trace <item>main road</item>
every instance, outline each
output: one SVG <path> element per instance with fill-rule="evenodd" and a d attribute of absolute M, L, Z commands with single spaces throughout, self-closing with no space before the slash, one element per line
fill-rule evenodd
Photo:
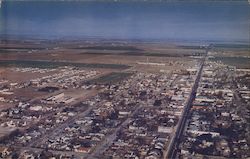
<path fill-rule="evenodd" d="M 208 52 L 210 48 L 210 46 L 209 45 L 206 49 L 206 51 L 204 57 L 203 57 L 201 62 L 200 67 L 196 75 L 196 78 L 193 86 L 188 100 L 185 107 L 181 118 L 178 123 L 175 135 L 174 134 L 173 138 L 170 143 L 169 147 L 167 151 L 167 155 L 163 158 L 174 159 L 175 159 L 177 154 L 179 143 L 180 145 L 180 140 L 184 130 L 185 126 L 189 113 L 190 109 L 192 105 L 193 100 L 194 100 L 199 83 L 201 76 L 203 68 Z"/>

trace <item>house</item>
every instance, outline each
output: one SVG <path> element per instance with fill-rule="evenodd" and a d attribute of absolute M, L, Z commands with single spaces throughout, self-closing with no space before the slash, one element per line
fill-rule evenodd
<path fill-rule="evenodd" d="M 90 147 L 79 147 L 75 149 L 75 153 L 76 152 L 89 153 L 91 149 Z"/>
<path fill-rule="evenodd" d="M 174 129 L 173 128 L 173 127 L 159 126 L 158 127 L 158 132 L 161 133 L 172 133 Z"/>
<path fill-rule="evenodd" d="M 10 149 L 9 148 L 4 146 L 0 146 L 0 158 L 4 158 L 10 155 L 11 153 Z"/>

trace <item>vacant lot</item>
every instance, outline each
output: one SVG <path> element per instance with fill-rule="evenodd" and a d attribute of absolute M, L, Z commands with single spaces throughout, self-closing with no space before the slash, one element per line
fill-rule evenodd
<path fill-rule="evenodd" d="M 103 76 L 97 78 L 89 81 L 87 81 L 87 83 L 92 84 L 103 84 L 116 83 L 125 79 L 132 75 L 134 73 L 127 73 L 117 72 L 113 72 L 108 74 L 107 74 Z"/>

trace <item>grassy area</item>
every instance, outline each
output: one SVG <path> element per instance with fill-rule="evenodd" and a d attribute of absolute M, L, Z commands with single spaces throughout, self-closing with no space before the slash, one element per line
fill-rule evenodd
<path fill-rule="evenodd" d="M 216 51 L 225 51 L 223 52 L 228 51 L 236 51 L 234 52 L 239 51 L 245 51 L 249 52 L 250 50 L 250 45 L 244 44 L 213 44 L 212 47 L 213 50 Z"/>
<path fill-rule="evenodd" d="M 130 67 L 131 66 L 126 65 L 116 64 L 108 64 L 90 63 L 92 64 L 85 63 L 81 63 L 63 62 L 43 61 L 35 61 L 17 60 L 0 60 L 0 67 L 29 67 L 46 68 L 54 68 L 64 66 L 84 67 L 89 68 L 101 68 L 118 69 L 126 69 Z"/>
<path fill-rule="evenodd" d="M 179 45 L 181 46 L 177 46 L 183 49 L 193 49 L 197 50 L 202 49 L 206 49 L 204 47 L 200 46 L 184 45 Z"/>
<path fill-rule="evenodd" d="M 146 56 L 161 57 L 181 57 L 196 56 L 200 56 L 204 53 L 198 52 L 196 53 L 150 53 L 134 54 L 130 53 L 129 55 L 140 56 Z"/>
<path fill-rule="evenodd" d="M 5 47 L 1 46 L 0 49 L 9 50 L 9 49 L 14 50 L 14 49 L 17 50 L 42 50 L 47 48 L 39 47 Z"/>
<path fill-rule="evenodd" d="M 36 50 L 44 50 L 47 48 L 33 47 L 0 47 L 0 53 L 13 53 L 24 52 L 24 53 L 29 51 Z"/>
<path fill-rule="evenodd" d="M 131 46 L 89 46 L 87 47 L 82 47 L 72 48 L 75 49 L 81 49 L 96 50 L 115 50 L 124 51 L 122 50 L 127 51 L 142 51 L 142 49 L 139 49 L 135 47 Z"/>
<path fill-rule="evenodd" d="M 225 64 L 228 65 L 234 66 L 238 68 L 250 68 L 250 58 L 244 57 L 213 57 L 215 58 L 210 58 L 210 60 L 215 61 L 220 61 Z"/>
<path fill-rule="evenodd" d="M 213 44 L 213 47 L 218 48 L 233 48 L 231 49 L 236 48 L 234 49 L 245 48 L 250 49 L 250 45 L 244 44 Z"/>
<path fill-rule="evenodd" d="M 132 52 L 116 53 L 107 53 L 105 52 L 106 53 L 99 52 L 89 53 L 85 53 L 83 54 L 98 55 L 113 55 L 130 56 L 144 56 L 161 57 L 180 57 L 197 56 L 202 56 L 200 55 L 204 54 L 204 50 L 203 52 L 198 51 L 200 52 L 188 53 L 157 53 L 141 52 Z"/>
<path fill-rule="evenodd" d="M 22 52 L 26 53 L 27 52 L 32 50 L 24 49 L 17 49 L 19 50 L 13 49 L 0 49 L 0 53 L 15 53 Z"/>
<path fill-rule="evenodd" d="M 117 72 L 114 72 L 110 73 L 106 75 L 100 77 L 86 82 L 88 84 L 107 84 L 116 83 L 125 79 L 132 75 L 133 73 Z"/>
<path fill-rule="evenodd" d="M 17 52 L 12 50 L 7 49 L 0 49 L 0 53 L 12 53 Z"/>

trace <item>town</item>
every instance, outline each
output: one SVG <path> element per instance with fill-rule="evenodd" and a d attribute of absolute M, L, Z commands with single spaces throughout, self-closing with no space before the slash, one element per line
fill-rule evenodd
<path fill-rule="evenodd" d="M 116 0 L 0 0 L 0 159 L 250 159 L 250 22 L 250 0 Z"/>
<path fill-rule="evenodd" d="M 216 52 L 210 45 L 191 48 L 183 47 L 174 48 L 179 52 L 184 51 L 187 61 L 183 61 L 183 53 L 179 53 L 180 57 L 173 57 L 169 54 L 146 55 L 141 53 L 137 56 L 124 54 L 106 54 L 107 50 L 114 51 L 120 44 L 116 46 L 109 46 L 104 50 L 97 47 L 93 49 L 104 53 L 97 54 L 93 53 L 78 54 L 74 48 L 70 57 L 79 56 L 86 56 L 97 59 L 111 56 L 119 62 L 100 64 L 88 64 L 76 62 L 40 61 L 33 60 L 39 55 L 34 52 L 31 60 L 15 61 L 11 56 L 0 61 L 1 68 L 0 89 L 0 151 L 1 158 L 74 158 L 79 159 L 112 158 L 116 159 L 123 158 L 147 159 L 176 158 L 249 158 L 249 123 L 249 108 L 250 92 L 249 83 L 250 69 L 242 69 L 213 60 Z M 54 50 L 39 50 L 54 53 L 50 56 L 55 57 Z M 146 50 L 148 46 L 143 45 L 139 48 Z M 123 46 L 119 51 L 129 49 Z"/>

